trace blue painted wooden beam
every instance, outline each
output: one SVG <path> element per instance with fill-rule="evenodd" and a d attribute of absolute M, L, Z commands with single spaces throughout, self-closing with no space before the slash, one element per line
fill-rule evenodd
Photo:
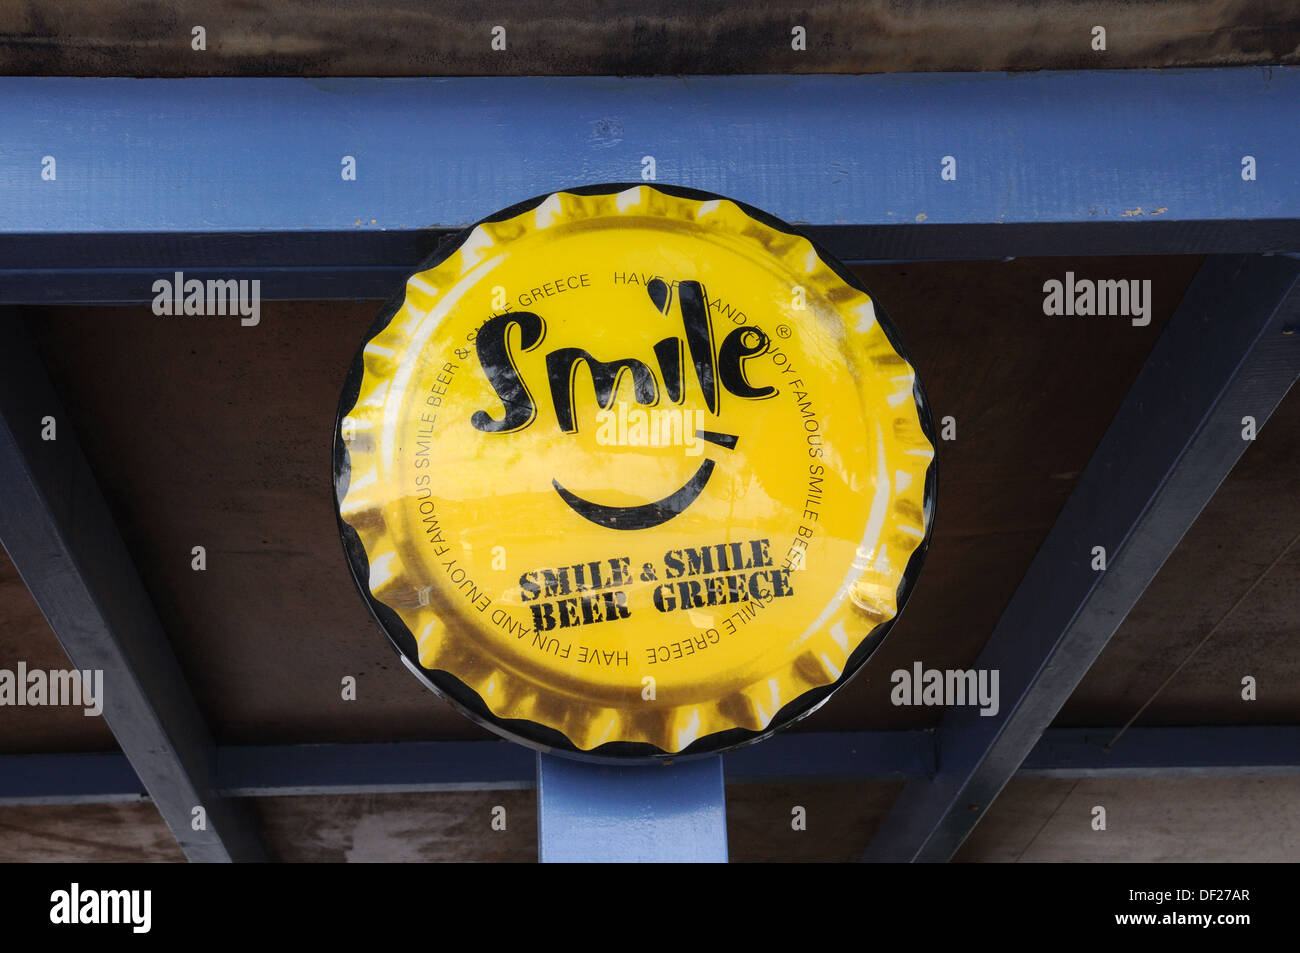
<path fill-rule="evenodd" d="M 584 763 L 539 753 L 537 757 L 539 836 L 539 859 L 544 862 L 727 862 L 727 841 L 723 763 L 719 756 L 664 765 L 613 766 Z"/>
<path fill-rule="evenodd" d="M 1116 729 L 1073 730 L 1049 729 L 1015 773 L 1017 778 L 1153 778 L 1300 777 L 1300 725 L 1281 726 L 1206 726 L 1190 728 L 1129 727 L 1111 749 L 1106 747 L 1116 735 Z"/>
<path fill-rule="evenodd" d="M 535 194 L 582 183 L 641 180 L 644 156 L 654 156 L 657 181 L 724 193 L 804 225 L 845 261 L 1053 254 L 1297 251 L 1300 241 L 1300 68 L 1204 70 L 818 76 L 488 78 L 405 80 L 0 78 L 0 301 L 148 301 L 153 274 L 182 268 L 201 276 L 263 277 L 265 297 L 384 297 L 442 234 Z M 347 156 L 356 159 L 356 180 L 342 177 Z M 943 178 L 945 156 L 955 161 L 956 179 Z M 1242 178 L 1246 156 L 1254 158 L 1255 179 Z"/>
<path fill-rule="evenodd" d="M 218 751 L 217 768 L 223 792 L 232 796 L 312 795 L 354 793 L 394 793 L 420 791 L 513 790 L 534 788 L 537 778 L 534 751 L 505 741 L 424 742 L 253 746 L 224 747 Z"/>
<path fill-rule="evenodd" d="M 928 730 L 829 732 L 780 732 L 760 743 L 732 750 L 723 755 L 728 783 L 768 783 L 901 780 L 933 773 L 935 766 L 933 732 Z"/>
<path fill-rule="evenodd" d="M 230 746 L 217 748 L 216 785 L 223 797 L 249 797 L 525 789 L 536 787 L 535 754 L 527 748 L 499 741 Z M 1017 771 L 1017 777 L 1081 778 L 1146 777 L 1247 777 L 1300 776 L 1300 726 L 1131 727 L 1112 751 L 1104 748 L 1117 729 L 1049 729 Z M 933 731 L 786 733 L 723 755 L 727 784 L 868 782 L 928 777 L 935 773 Z M 142 800 L 146 792 L 124 755 L 112 753 L 0 755 L 0 804 L 81 803 Z"/>
<path fill-rule="evenodd" d="M 126 756 L 116 752 L 99 753 L 28 754 L 0 756 L 0 805 L 70 804 L 136 802 L 148 800 L 148 793 Z"/>

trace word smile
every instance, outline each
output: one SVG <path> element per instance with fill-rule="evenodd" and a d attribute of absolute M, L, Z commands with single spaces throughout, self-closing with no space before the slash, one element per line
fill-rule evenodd
<path fill-rule="evenodd" d="M 579 367 L 588 368 L 599 408 L 610 409 L 623 380 L 630 377 L 638 405 L 654 406 L 665 396 L 676 405 L 686 398 L 684 366 L 688 357 L 708 412 L 718 414 L 722 391 L 747 400 L 763 400 L 776 394 L 775 386 L 751 386 L 746 374 L 745 363 L 767 352 L 770 341 L 764 330 L 751 326 L 735 329 L 717 346 L 703 287 L 698 281 L 685 281 L 676 288 L 683 326 L 683 337 L 665 337 L 652 346 L 660 373 L 635 356 L 602 361 L 580 347 L 561 347 L 545 355 L 546 374 L 558 427 L 565 433 L 577 433 L 575 390 Z M 537 314 L 527 311 L 498 315 L 486 321 L 475 339 L 478 359 L 505 412 L 500 420 L 479 409 L 471 417 L 471 425 L 480 432 L 510 434 L 531 426 L 537 415 L 537 405 L 519 367 L 518 354 L 535 350 L 547 336 L 546 321 Z M 663 280 L 653 279 L 646 291 L 658 312 L 667 316 L 673 293 Z M 512 346 L 511 331 L 518 327 L 519 350 Z"/>
<path fill-rule="evenodd" d="M 622 382 L 630 377 L 637 405 L 655 407 L 663 396 L 678 406 L 686 400 L 685 373 L 688 358 L 708 413 L 718 415 L 723 391 L 743 400 L 765 400 L 778 393 L 774 385 L 754 386 L 747 377 L 745 364 L 768 351 L 770 340 L 764 331 L 752 325 L 734 329 L 717 345 L 703 285 L 693 280 L 671 285 L 655 277 L 646 288 L 650 301 L 661 315 L 668 315 L 675 294 L 681 314 L 683 337 L 666 336 L 652 346 L 659 373 L 642 360 L 629 356 L 603 362 L 581 347 L 558 347 L 545 355 L 545 368 L 557 424 L 563 433 L 577 433 L 576 390 L 579 369 L 585 367 L 591 378 L 599 412 L 606 412 L 597 442 L 631 441 L 635 427 L 630 413 L 620 407 L 612 435 L 610 413 Z M 518 355 L 535 350 L 547 336 L 547 324 L 540 315 L 527 311 L 497 315 L 485 322 L 476 337 L 477 358 L 505 412 L 498 420 L 482 409 L 474 411 L 469 423 L 483 433 L 512 434 L 533 425 L 538 407 L 519 367 Z M 562 501 L 583 518 L 602 527 L 620 530 L 638 530 L 656 527 L 680 514 L 700 496 L 714 471 L 715 461 L 706 458 L 682 487 L 656 500 L 636 506 L 613 506 L 579 496 L 553 477 L 552 484 Z M 689 430 L 694 455 L 699 455 L 699 438 L 729 450 L 735 449 L 739 435 L 708 432 L 688 424 L 701 418 L 695 412 L 685 411 L 667 416 L 670 438 L 674 418 L 683 443 Z M 652 426 L 662 441 L 664 417 L 636 421 L 636 438 L 650 440 Z M 512 345 L 512 330 L 518 328 L 518 351 Z"/>

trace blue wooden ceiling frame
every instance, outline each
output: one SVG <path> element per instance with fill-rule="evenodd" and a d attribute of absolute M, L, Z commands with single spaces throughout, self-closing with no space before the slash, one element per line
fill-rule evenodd
<path fill-rule="evenodd" d="M 218 746 L 212 786 L 225 798 L 472 791 L 526 790 L 537 788 L 536 753 L 505 741 L 421 742 Z M 1048 729 L 1016 772 L 1018 779 L 1300 777 L 1300 726 L 1132 727 L 1124 735 L 1123 744 L 1107 749 L 1118 728 Z M 727 784 L 858 783 L 905 781 L 935 775 L 939 755 L 933 729 L 866 732 L 786 732 L 759 744 L 726 753 L 722 758 Z M 125 755 L 115 752 L 0 755 L 0 805 L 127 802 L 149 800 L 148 792 Z"/>
<path fill-rule="evenodd" d="M 258 278 L 264 299 L 385 297 L 441 237 L 495 209 L 568 185 L 639 179 L 650 155 L 658 181 L 728 194 L 803 226 L 846 262 L 1037 255 L 1210 253 L 995 631 L 979 664 L 1002 667 L 1004 704 L 992 720 L 953 710 L 926 742 L 934 761 L 917 766 L 915 732 L 869 746 L 868 774 L 900 760 L 907 783 L 867 854 L 873 860 L 946 860 L 1016 771 L 1104 770 L 1113 754 L 1045 732 L 1058 709 L 1244 449 L 1238 418 L 1248 412 L 1262 426 L 1300 372 L 1296 293 L 1300 231 L 1300 69 L 1239 69 L 869 76 L 335 80 L 0 78 L 0 304 L 148 303 L 153 280 L 181 269 L 190 277 Z M 215 746 L 195 708 L 69 426 L 61 430 L 56 453 L 32 436 L 54 396 L 20 328 L 5 327 L 0 348 L 11 385 L 0 389 L 0 537 L 74 663 L 113 670 L 132 690 L 105 715 L 135 773 L 192 860 L 258 859 L 262 850 L 235 797 L 259 786 L 223 783 L 220 767 L 244 756 Z M 1142 729 L 1129 772 L 1289 772 L 1296 768 L 1293 728 Z M 115 756 L 35 756 L 45 772 L 31 797 L 85 799 L 132 787 Z M 838 777 L 835 743 L 784 735 L 726 760 L 763 759 L 802 744 L 819 753 L 790 765 Z M 561 781 L 540 791 L 539 810 L 571 815 L 583 787 Z M 717 804 L 720 769 L 677 791 Z M 1104 576 L 1084 572 L 1093 537 L 1108 545 L 1112 563 Z M 302 749 L 303 788 L 330 775 Z M 608 826 L 600 844 L 565 841 L 580 856 L 608 856 Z M 216 823 L 192 833 L 192 807 L 201 804 Z M 474 755 L 459 784 L 485 778 Z M 355 181 L 340 175 L 344 156 L 356 159 Z M 956 179 L 941 176 L 945 156 L 955 160 Z M 295 788 L 281 772 L 266 790 Z M 717 834 L 722 812 L 703 810 Z M 1185 747 L 1205 743 L 1204 762 Z"/>
<path fill-rule="evenodd" d="M 657 181 L 720 192 L 805 227 L 843 260 L 990 258 L 1024 255 L 1289 252 L 1300 249 L 1300 169 L 1294 161 L 1300 69 L 1282 67 L 1162 71 L 652 78 L 278 79 L 140 79 L 0 78 L 0 274 L 6 301 L 107 303 L 148 301 L 150 279 L 166 268 L 263 279 L 264 298 L 383 298 L 443 235 L 522 199 L 566 186 L 642 179 L 644 156 L 654 156 Z M 943 157 L 955 159 L 956 180 L 940 177 Z M 356 180 L 342 178 L 344 156 L 356 159 Z M 44 157 L 55 159 L 55 180 L 41 179 Z M 1247 155 L 1254 159 L 1255 179 L 1241 176 Z"/>

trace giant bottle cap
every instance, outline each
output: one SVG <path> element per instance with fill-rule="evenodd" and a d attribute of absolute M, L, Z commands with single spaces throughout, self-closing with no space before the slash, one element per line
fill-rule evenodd
<path fill-rule="evenodd" d="M 351 369 L 340 407 L 335 455 L 338 514 L 350 565 L 369 606 L 413 672 L 472 717 L 513 740 L 574 756 L 602 759 L 661 758 L 715 751 L 756 739 L 810 712 L 859 668 L 899 612 L 920 567 L 932 524 L 933 432 L 919 381 L 888 321 L 852 274 L 793 228 L 741 203 L 705 193 L 656 185 L 609 185 L 557 192 L 503 210 L 445 243 L 374 323 Z"/>

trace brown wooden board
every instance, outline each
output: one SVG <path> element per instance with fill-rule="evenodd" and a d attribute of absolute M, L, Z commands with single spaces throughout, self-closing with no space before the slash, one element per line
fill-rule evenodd
<path fill-rule="evenodd" d="M 184 862 L 185 857 L 153 805 L 146 802 L 130 803 L 42 805 L 38 806 L 0 806 L 0 863 L 29 862 L 71 862 L 94 863 L 139 862 Z"/>
<path fill-rule="evenodd" d="M 1300 794 L 1300 778 L 1285 778 L 1012 780 L 953 859 L 959 862 L 1113 862 L 1136 863 L 1202 862 L 1293 862 L 1300 847 L 1300 813 L 1294 809 Z M 1105 807 L 1106 830 L 1093 829 L 1095 807 Z"/>
<path fill-rule="evenodd" d="M 816 73 L 1136 68 L 1286 64 L 1300 62 L 1300 11 L 1285 0 L 1174 0 L 1160 3 L 982 0 L 809 0 L 803 3 L 648 0 L 632 5 L 603 0 L 518 0 L 511 2 L 392 0 L 386 3 L 298 0 L 275 2 L 185 0 L 164 4 L 109 0 L 4 0 L 0 5 L 0 73 L 14 75 L 157 76 L 378 76 Z M 505 50 L 492 49 L 493 27 L 505 27 Z M 805 50 L 792 49 L 794 26 L 806 30 Z M 1106 50 L 1093 49 L 1096 26 L 1106 28 Z M 194 27 L 205 29 L 205 50 L 194 50 Z"/>
<path fill-rule="evenodd" d="M 535 863 L 538 840 L 536 797 L 533 791 L 467 792 L 261 798 L 247 801 L 258 821 L 259 833 L 273 860 L 292 862 L 434 862 L 442 861 Z M 493 828 L 494 808 L 504 808 L 504 830 Z"/>

